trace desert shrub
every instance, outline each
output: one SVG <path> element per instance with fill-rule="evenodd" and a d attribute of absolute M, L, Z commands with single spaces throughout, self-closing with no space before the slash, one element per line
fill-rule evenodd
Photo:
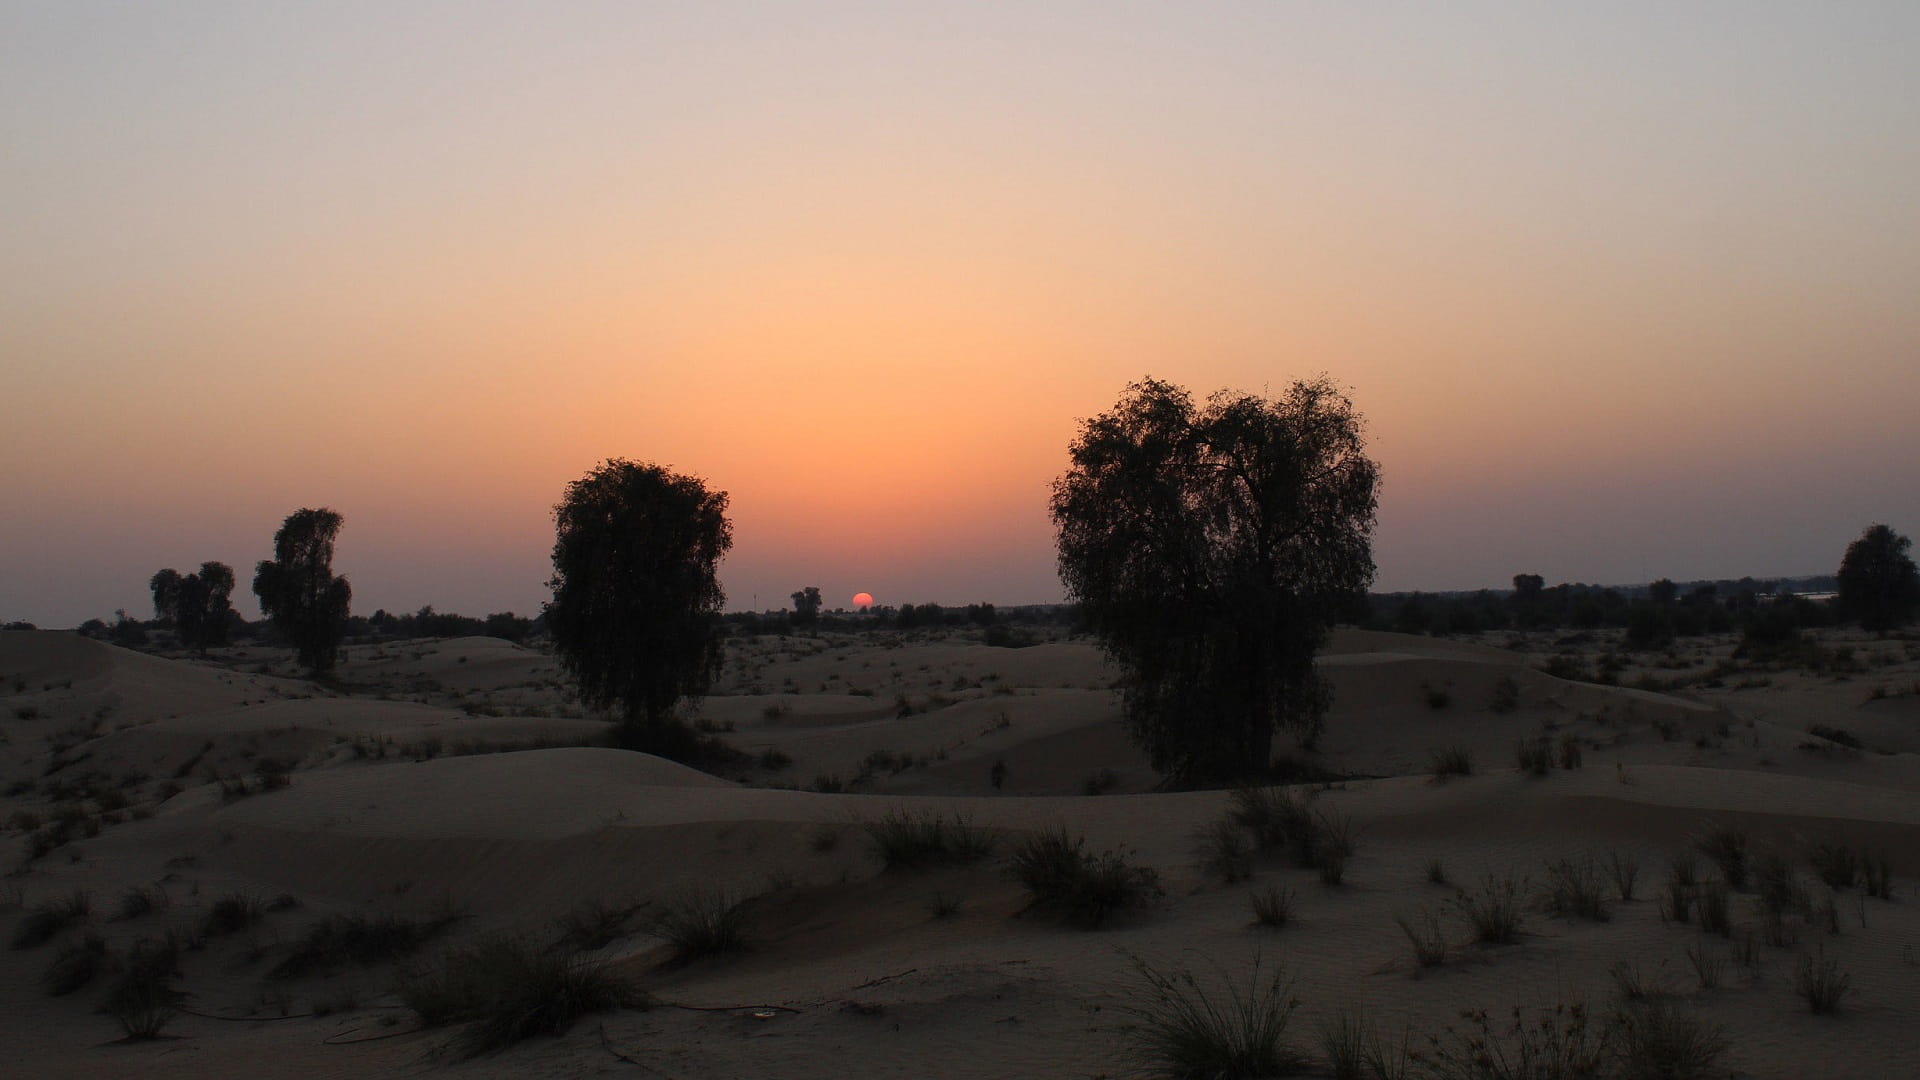
<path fill-rule="evenodd" d="M 1870 896 L 1888 900 L 1892 899 L 1892 878 L 1891 865 L 1884 855 L 1871 854 L 1862 857 L 1861 872 L 1864 889 Z"/>
<path fill-rule="evenodd" d="M 169 935 L 162 939 L 142 938 L 130 949 L 120 972 L 103 1005 L 103 1010 L 114 1017 L 129 1040 L 156 1039 L 174 1014 L 180 994 L 169 985 L 178 971 L 179 946 L 176 939 Z"/>
<path fill-rule="evenodd" d="M 977 861 L 989 855 L 998 840 L 998 833 L 991 829 L 974 825 L 970 819 L 957 813 L 950 819 L 936 811 L 913 814 L 896 808 L 863 826 L 873 844 L 874 853 L 887 869 L 912 868 L 932 863 L 963 863 Z"/>
<path fill-rule="evenodd" d="M 1357 1010 L 1343 1010 L 1320 1027 L 1320 1045 L 1330 1073 L 1337 1080 L 1403 1080 L 1407 1075 L 1406 1046 L 1394 1047 L 1387 1044 L 1364 1013 Z"/>
<path fill-rule="evenodd" d="M 1852 887 L 1860 877 L 1859 858 L 1848 845 L 1822 842 L 1815 847 L 1809 857 L 1813 867 L 1823 883 L 1834 890 Z"/>
<path fill-rule="evenodd" d="M 1695 973 L 1700 989 L 1709 990 L 1717 988 L 1724 965 L 1724 959 L 1714 954 L 1706 945 L 1694 944 L 1687 947 L 1686 954 Z"/>
<path fill-rule="evenodd" d="M 1562 735 L 1558 744 L 1558 763 L 1562 769 L 1571 770 L 1583 768 L 1583 757 L 1581 743 L 1578 736 L 1570 731 Z"/>
<path fill-rule="evenodd" d="M 1436 856 L 1428 859 L 1424 867 L 1424 877 L 1430 884 L 1443 885 L 1449 881 L 1443 860 Z"/>
<path fill-rule="evenodd" d="M 236 891 L 218 899 L 210 907 L 201 922 L 200 930 L 203 935 L 210 937 L 236 933 L 264 919 L 268 904 L 257 895 Z"/>
<path fill-rule="evenodd" d="M 1085 837 L 1070 837 L 1062 827 L 1030 836 L 1017 845 L 1008 863 L 1011 874 L 1029 891 L 1032 907 L 1050 910 L 1085 928 L 1098 928 L 1115 912 L 1143 905 L 1161 893 L 1158 873 L 1151 868 L 1130 865 L 1120 852 L 1108 851 L 1095 855 L 1085 850 Z"/>
<path fill-rule="evenodd" d="M 962 905 L 962 898 L 955 896 L 950 896 L 943 892 L 936 892 L 929 902 L 929 912 L 935 919 L 943 919 L 950 918 L 958 913 Z"/>
<path fill-rule="evenodd" d="M 458 917 L 450 913 L 430 918 L 412 919 L 389 915 L 375 916 L 338 916 L 325 918 L 312 925 L 303 937 L 269 973 L 270 978 L 284 979 L 299 978 L 315 972 L 331 970 L 348 964 L 366 966 L 390 961 L 410 955 L 456 922 Z"/>
<path fill-rule="evenodd" d="M 654 917 L 651 930 L 669 944 L 674 963 L 685 964 L 702 957 L 738 951 L 746 947 L 745 916 L 742 903 L 721 890 L 693 892 L 663 907 Z"/>
<path fill-rule="evenodd" d="M 601 963 L 576 963 L 564 955 L 539 950 L 523 940 L 495 937 L 447 954 L 438 969 L 404 974 L 395 991 L 425 1027 L 464 1022 L 467 1026 L 453 1044 L 464 1056 L 473 1056 L 516 1043 L 534 1035 L 563 1035 L 578 1017 L 619 1007 L 643 1007 L 648 1001 L 632 982 Z"/>
<path fill-rule="evenodd" d="M 1231 816 L 1233 821 L 1251 831 L 1257 845 L 1263 851 L 1285 848 L 1295 843 L 1295 838 L 1312 831 L 1311 796 L 1295 794 L 1284 788 L 1244 785 L 1234 789 L 1231 795 Z"/>
<path fill-rule="evenodd" d="M 1807 729 L 1809 734 L 1838 745 L 1857 750 L 1862 749 L 1863 745 L 1859 738 L 1846 729 L 1820 724 L 1814 724 Z"/>
<path fill-rule="evenodd" d="M 1421 688 L 1423 700 L 1429 708 L 1437 711 L 1448 708 L 1451 703 L 1451 693 L 1446 687 L 1436 687 L 1423 684 Z"/>
<path fill-rule="evenodd" d="M 1611 965 L 1608 972 L 1620 999 L 1631 1002 L 1638 1002 L 1671 996 L 1671 992 L 1661 983 L 1649 977 L 1635 961 L 1623 960 Z"/>
<path fill-rule="evenodd" d="M 1672 857 L 1669 862 L 1666 888 L 1661 901 L 1661 913 L 1663 918 L 1677 923 L 1688 923 L 1699 883 L 1697 863 L 1690 852 L 1682 852 Z"/>
<path fill-rule="evenodd" d="M 1256 922 L 1261 926 L 1277 929 L 1283 927 L 1290 919 L 1295 899 L 1294 893 L 1276 886 L 1251 891 L 1249 898 L 1250 906 Z"/>
<path fill-rule="evenodd" d="M 1443 782 L 1453 776 L 1470 776 L 1473 772 L 1473 762 L 1471 752 L 1464 747 L 1456 745 L 1431 753 L 1429 771 L 1435 782 Z"/>
<path fill-rule="evenodd" d="M 1500 876 L 1484 874 L 1479 890 L 1470 892 L 1464 891 L 1454 902 L 1473 929 L 1475 940 L 1482 944 L 1509 944 L 1517 941 L 1524 921 L 1521 901 L 1522 885 L 1510 876 Z"/>
<path fill-rule="evenodd" d="M 1520 739 L 1516 747 L 1516 762 L 1521 771 L 1533 776 L 1547 776 L 1553 765 L 1553 756 L 1551 744 L 1548 738 L 1544 736 Z"/>
<path fill-rule="evenodd" d="M 1583 855 L 1577 858 L 1563 858 L 1550 861 L 1546 869 L 1546 882 L 1542 896 L 1543 904 L 1548 911 L 1556 915 L 1582 918 L 1594 921 L 1607 921 L 1610 917 L 1604 874 L 1592 857 Z"/>
<path fill-rule="evenodd" d="M 1732 930 L 1729 912 L 1729 900 L 1727 887 L 1723 882 L 1715 880 L 1704 883 L 1697 895 L 1697 909 L 1702 930 L 1730 938 Z"/>
<path fill-rule="evenodd" d="M 1609 849 L 1606 858 L 1606 869 L 1615 886 L 1620 901 L 1629 903 L 1633 901 L 1640 865 L 1638 859 L 1630 853 L 1624 854 L 1616 849 Z"/>
<path fill-rule="evenodd" d="M 1490 693 L 1488 709 L 1495 714 L 1503 714 L 1515 711 L 1519 704 L 1519 685 L 1510 675 L 1502 675 L 1493 685 Z"/>
<path fill-rule="evenodd" d="M 792 757 L 777 748 L 767 748 L 760 753 L 756 760 L 761 768 L 771 771 L 777 771 L 789 767 L 792 763 Z"/>
<path fill-rule="evenodd" d="M 1705 1023 L 1691 1010 L 1672 1000 L 1658 999 L 1621 1010 L 1616 1017 L 1614 1042 L 1616 1074 L 1621 1080 L 1702 1080 L 1725 1073 L 1721 1066 L 1730 1044 L 1721 1028 Z"/>
<path fill-rule="evenodd" d="M 601 900 L 579 903 L 556 921 L 563 942 L 574 949 L 585 950 L 598 949 L 622 936 L 625 932 L 627 923 L 639 906 L 635 904 L 614 904 Z"/>
<path fill-rule="evenodd" d="M 1722 879 L 1730 889 L 1743 890 L 1747 886 L 1749 866 L 1748 837 L 1744 831 L 1728 828 L 1712 827 L 1696 841 L 1696 847 L 1718 867 Z"/>
<path fill-rule="evenodd" d="M 1301 1073 L 1310 1065 L 1307 1057 L 1286 1040 L 1286 1030 L 1298 1003 L 1278 966 L 1268 976 L 1258 955 L 1245 990 L 1223 979 L 1224 989 L 1205 988 L 1185 967 L 1162 971 L 1137 958 L 1133 963 L 1141 984 L 1126 1009 L 1134 1021 L 1128 1033 L 1130 1048 L 1143 1076 L 1177 1080 L 1220 1077 L 1277 1077 Z"/>
<path fill-rule="evenodd" d="M 63 945 L 40 977 L 41 989 L 50 996 L 64 996 L 85 987 L 108 966 L 109 959 L 105 942 L 98 934 L 87 933 L 78 941 L 70 940 Z"/>
<path fill-rule="evenodd" d="M 1444 964 L 1449 954 L 1450 947 L 1438 916 L 1431 908 L 1424 908 L 1416 915 L 1397 914 L 1394 919 L 1413 947 L 1416 961 L 1421 968 L 1437 967 Z"/>
<path fill-rule="evenodd" d="M 1611 1056 L 1607 1024 L 1591 1020 L 1583 1004 L 1562 1004 L 1549 1009 L 1534 1010 L 1531 1015 L 1515 1006 L 1506 1022 L 1496 1022 L 1486 1010 L 1463 1011 L 1461 1026 L 1449 1025 L 1442 1034 L 1429 1036 L 1427 1047 L 1410 1052 L 1411 1060 L 1432 1080 L 1576 1080 L 1600 1077 Z"/>
<path fill-rule="evenodd" d="M 1850 991 L 1851 976 L 1840 971 L 1836 963 L 1822 952 L 1817 961 L 1813 955 L 1803 954 L 1796 969 L 1794 987 L 1796 994 L 1806 1000 L 1812 1013 L 1819 1015 L 1834 1014 Z"/>
<path fill-rule="evenodd" d="M 1196 853 L 1203 874 L 1231 884 L 1246 880 L 1251 877 L 1253 868 L 1253 848 L 1242 828 L 1229 819 L 1215 821 L 1204 827 L 1196 837 Z"/>
<path fill-rule="evenodd" d="M 1102 768 L 1097 770 L 1087 778 L 1083 785 L 1083 794 L 1090 796 L 1097 796 L 1102 795 L 1113 789 L 1119 782 L 1119 777 L 1109 768 Z"/>
<path fill-rule="evenodd" d="M 170 900 L 164 888 L 157 884 L 127 888 L 121 895 L 116 914 L 116 919 L 127 920 L 137 918 L 169 906 Z"/>
<path fill-rule="evenodd" d="M 1755 882 L 1763 910 L 1770 920 L 1777 921 L 1789 913 L 1805 913 L 1811 909 L 1811 900 L 1805 887 L 1792 867 L 1784 858 L 1773 852 L 1766 852 L 1756 861 Z"/>
<path fill-rule="evenodd" d="M 77 890 L 66 895 L 44 903 L 29 910 L 16 926 L 11 941 L 11 949 L 18 950 L 32 948 L 45 943 L 70 926 L 85 919 L 91 911 L 91 898 L 88 892 Z"/>

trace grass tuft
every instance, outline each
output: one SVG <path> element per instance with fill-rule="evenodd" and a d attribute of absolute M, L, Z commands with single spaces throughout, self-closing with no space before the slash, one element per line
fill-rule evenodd
<path fill-rule="evenodd" d="M 1284 890 L 1276 885 L 1250 892 L 1249 901 L 1256 923 L 1261 926 L 1274 929 L 1283 928 L 1290 919 L 1296 897 L 1291 890 Z"/>
<path fill-rule="evenodd" d="M 33 948 L 45 943 L 70 926 L 85 919 L 91 913 L 91 896 L 86 891 L 77 890 L 67 895 L 44 903 L 28 911 L 16 926 L 11 941 L 11 949 L 18 950 Z"/>
<path fill-rule="evenodd" d="M 1722 1028 L 1702 1022 L 1691 1010 L 1672 1000 L 1658 999 L 1620 1010 L 1615 1021 L 1616 1074 L 1623 1080 L 1700 1080 L 1725 1074 L 1721 1064 L 1730 1046 Z"/>
<path fill-rule="evenodd" d="M 1416 961 L 1421 968 L 1431 968 L 1443 965 L 1448 958 L 1450 947 L 1444 930 L 1436 913 L 1430 908 L 1424 908 L 1416 915 L 1396 914 L 1395 920 L 1413 947 Z"/>
<path fill-rule="evenodd" d="M 1592 857 L 1583 855 L 1578 858 L 1562 858 L 1547 863 L 1547 879 L 1542 898 L 1544 907 L 1552 914 L 1603 922 L 1610 920 L 1604 873 Z"/>
<path fill-rule="evenodd" d="M 1243 828 L 1231 819 L 1221 819 L 1213 822 L 1201 829 L 1195 838 L 1196 853 L 1201 871 L 1208 877 L 1216 878 L 1229 885 L 1250 879 L 1253 871 L 1253 848 Z"/>
<path fill-rule="evenodd" d="M 965 863 L 978 861 L 991 853 L 999 838 L 996 830 L 974 825 L 970 819 L 957 813 L 951 818 L 936 812 L 911 814 L 899 808 L 863 825 L 873 845 L 874 854 L 887 869 L 909 869 L 937 863 Z"/>
<path fill-rule="evenodd" d="M 310 927 L 306 934 L 268 974 L 269 979 L 292 979 L 349 965 L 368 966 L 402 958 L 411 954 L 455 923 L 460 916 L 444 914 L 428 919 L 409 919 L 391 915 L 371 916 L 355 915 L 324 918 Z"/>
<path fill-rule="evenodd" d="M 1851 978 L 1849 974 L 1840 971 L 1836 962 L 1825 956 L 1822 950 L 1817 961 L 1813 955 L 1803 954 L 1796 971 L 1794 982 L 1795 992 L 1807 1002 L 1811 1012 L 1817 1015 L 1830 1015 L 1836 1012 L 1850 991 Z"/>
<path fill-rule="evenodd" d="M 576 963 L 561 953 L 539 950 L 527 942 L 512 938 L 493 938 L 447 953 L 438 969 L 404 974 L 395 990 L 424 1026 L 466 1023 L 453 1045 L 462 1056 L 470 1057 L 496 1050 L 538 1035 L 561 1036 L 581 1016 L 623 1007 L 644 1007 L 649 1001 L 629 979 L 601 963 Z"/>
<path fill-rule="evenodd" d="M 1464 892 L 1454 901 L 1472 928 L 1476 942 L 1490 945 L 1514 943 L 1518 941 L 1524 919 L 1521 901 L 1522 887 L 1512 876 L 1497 876 L 1490 873 L 1483 877 L 1480 888 L 1473 892 Z"/>
<path fill-rule="evenodd" d="M 1085 850 L 1085 838 L 1069 836 L 1062 827 L 1030 836 L 1017 845 L 1009 860 L 1010 873 L 1030 892 L 1031 906 L 1054 911 L 1069 921 L 1086 928 L 1098 928 L 1112 915 L 1124 909 L 1142 906 L 1162 893 L 1156 870 L 1129 864 L 1122 853 L 1110 850 L 1096 855 Z"/>
<path fill-rule="evenodd" d="M 1431 753 L 1429 769 L 1434 782 L 1444 782 L 1452 776 L 1471 776 L 1474 768 L 1471 752 L 1464 747 L 1456 745 Z"/>
<path fill-rule="evenodd" d="M 744 902 L 734 899 L 723 890 L 693 892 L 662 908 L 654 917 L 651 928 L 654 933 L 668 942 L 674 964 L 685 964 L 704 957 L 740 951 L 746 948 L 747 942 Z"/>
<path fill-rule="evenodd" d="M 1223 988 L 1204 987 L 1189 969 L 1178 967 L 1162 971 L 1139 959 L 1133 961 L 1140 982 L 1133 1003 L 1125 1007 L 1135 1021 L 1128 1033 L 1131 1047 L 1141 1075 L 1166 1080 L 1194 1080 L 1218 1077 L 1279 1077 L 1302 1073 L 1311 1065 L 1307 1057 L 1286 1040 L 1287 1027 L 1298 1004 L 1279 966 L 1268 975 L 1258 954 L 1245 989 L 1222 978 Z"/>
<path fill-rule="evenodd" d="M 1715 863 L 1728 887 L 1735 890 L 1743 890 L 1747 887 L 1749 864 L 1749 846 L 1746 832 L 1732 828 L 1712 827 L 1696 841 L 1697 849 Z"/>

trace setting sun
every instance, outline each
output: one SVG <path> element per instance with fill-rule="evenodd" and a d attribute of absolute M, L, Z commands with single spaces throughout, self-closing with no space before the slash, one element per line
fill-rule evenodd
<path fill-rule="evenodd" d="M 863 591 L 856 594 L 852 597 L 851 602 L 855 609 L 864 609 L 869 608 L 875 603 L 871 594 Z"/>

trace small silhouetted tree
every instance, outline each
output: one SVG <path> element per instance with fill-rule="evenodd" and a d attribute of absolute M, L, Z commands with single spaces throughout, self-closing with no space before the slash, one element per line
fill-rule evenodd
<path fill-rule="evenodd" d="M 298 510 L 286 518 L 274 538 L 275 559 L 258 562 L 253 587 L 263 612 L 278 633 L 295 646 L 301 664 L 317 675 L 333 668 L 349 614 L 351 588 L 345 577 L 332 574 L 331 563 L 337 534 L 343 522 L 342 516 L 328 508 Z"/>
<path fill-rule="evenodd" d="M 1883 524 L 1873 524 L 1847 548 L 1838 572 L 1838 603 L 1842 617 L 1858 621 L 1863 628 L 1875 632 L 1884 632 L 1904 625 L 1911 620 L 1920 601 L 1920 574 L 1908 553 L 1912 541 Z"/>
<path fill-rule="evenodd" d="M 1512 582 L 1515 601 L 1528 603 L 1539 600 L 1544 590 L 1544 579 L 1540 574 L 1522 573 L 1513 576 Z"/>
<path fill-rule="evenodd" d="M 817 620 L 823 603 L 820 589 L 815 586 L 808 586 L 790 595 L 794 608 L 794 623 L 801 625 L 811 624 Z"/>
<path fill-rule="evenodd" d="M 554 510 L 557 536 L 553 554 L 552 599 L 545 609 L 546 625 L 564 665 L 576 681 L 583 701 L 596 708 L 620 710 L 620 744 L 684 760 L 700 755 L 701 744 L 673 712 L 682 697 L 705 695 L 723 659 L 719 617 L 724 600 L 716 566 L 732 545 L 726 492 L 710 491 L 701 480 L 656 466 L 613 458 L 571 484 Z"/>
<path fill-rule="evenodd" d="M 211 561 L 202 564 L 198 572 L 184 575 L 171 568 L 161 569 L 150 580 L 156 619 L 174 626 L 182 645 L 200 650 L 225 643 L 233 613 L 230 600 L 235 581 L 232 569 L 223 563 Z"/>
<path fill-rule="evenodd" d="M 1669 579 L 1663 578 L 1650 583 L 1648 587 L 1649 598 L 1654 605 L 1665 607 L 1676 603 L 1679 593 L 1678 585 Z"/>
<path fill-rule="evenodd" d="M 1278 400 L 1221 392 L 1197 409 L 1186 391 L 1157 379 L 1132 384 L 1112 411 L 1085 421 L 1070 450 L 1072 467 L 1054 483 L 1051 512 L 1057 530 L 1060 572 L 1070 598 L 1123 672 L 1123 710 L 1128 731 L 1169 783 L 1187 785 L 1252 775 L 1267 769 L 1275 728 L 1291 730 L 1308 746 L 1316 740 L 1331 693 L 1313 665 L 1337 612 L 1363 592 L 1375 573 L 1369 542 L 1376 515 L 1378 468 L 1365 454 L 1360 419 L 1347 399 L 1324 379 L 1293 384 Z"/>

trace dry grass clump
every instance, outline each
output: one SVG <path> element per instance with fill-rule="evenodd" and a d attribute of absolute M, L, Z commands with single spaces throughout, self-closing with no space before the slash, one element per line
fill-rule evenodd
<path fill-rule="evenodd" d="M 1693 904 L 1699 884 L 1697 864 L 1691 852 L 1683 852 L 1672 857 L 1669 862 L 1666 887 L 1660 901 L 1661 917 L 1665 920 L 1683 924 L 1690 920 Z"/>
<path fill-rule="evenodd" d="M 127 888 L 121 895 L 115 916 L 119 920 L 130 920 L 167 908 L 170 904 L 170 899 L 164 888 L 157 883 Z"/>
<path fill-rule="evenodd" d="M 1403 1042 L 1398 1048 L 1388 1045 L 1364 1013 L 1356 1010 L 1343 1010 L 1330 1021 L 1323 1023 L 1320 1030 L 1320 1044 L 1327 1067 L 1336 1080 L 1404 1080 L 1408 1075 L 1407 1049 Z"/>
<path fill-rule="evenodd" d="M 1434 1080 L 1575 1080 L 1602 1077 L 1611 1055 L 1608 1024 L 1591 1019 L 1583 1004 L 1563 1004 L 1529 1013 L 1515 1006 L 1506 1022 L 1495 1021 L 1486 1010 L 1464 1011 L 1460 1027 L 1449 1025 L 1441 1034 L 1428 1036 L 1426 1047 L 1409 1052 L 1409 1057 L 1422 1076 Z"/>
<path fill-rule="evenodd" d="M 1230 820 L 1251 832 L 1259 849 L 1265 851 L 1284 849 L 1293 843 L 1295 837 L 1311 832 L 1313 816 L 1310 795 L 1296 795 L 1284 787 L 1264 787 L 1247 785 L 1235 788 L 1231 794 Z"/>
<path fill-rule="evenodd" d="M 1620 902 L 1629 903 L 1633 901 L 1640 865 L 1638 858 L 1629 853 L 1624 855 L 1616 849 L 1609 849 L 1606 859 L 1606 869 L 1615 886 Z"/>
<path fill-rule="evenodd" d="M 1514 943 L 1518 941 L 1524 918 L 1521 899 L 1523 886 L 1510 875 L 1499 876 L 1489 873 L 1483 877 L 1479 890 L 1470 892 L 1464 891 L 1454 902 L 1472 928 L 1476 942 L 1490 945 Z"/>
<path fill-rule="evenodd" d="M 1164 971 L 1136 958 L 1133 964 L 1141 982 L 1127 1011 L 1135 1020 L 1128 1033 L 1130 1049 L 1142 1076 L 1172 1080 L 1279 1077 L 1303 1073 L 1312 1062 L 1286 1039 L 1287 1027 L 1298 1004 L 1279 966 L 1267 976 L 1257 955 L 1245 990 L 1222 978 L 1223 988 L 1203 987 L 1190 970 L 1179 967 Z"/>
<path fill-rule="evenodd" d="M 1231 819 L 1221 819 L 1204 826 L 1195 838 L 1197 856 L 1200 868 L 1205 875 L 1220 879 L 1223 883 L 1232 884 L 1250 879 L 1253 872 L 1253 848 L 1244 830 Z"/>
<path fill-rule="evenodd" d="M 591 950 L 600 948 L 624 935 L 628 922 L 642 905 L 636 904 L 615 904 L 602 900 L 594 900 L 577 905 L 555 921 L 562 941 L 571 947 L 580 950 Z"/>
<path fill-rule="evenodd" d="M 1840 971 L 1836 962 L 1825 956 L 1822 949 L 1817 960 L 1814 955 L 1802 954 L 1796 971 L 1794 981 L 1795 992 L 1808 1003 L 1811 1012 L 1817 1015 L 1830 1015 L 1837 1012 L 1845 997 L 1850 993 L 1851 975 Z"/>
<path fill-rule="evenodd" d="M 40 982 L 42 990 L 50 996 L 64 996 L 84 987 L 111 964 L 105 941 L 97 934 L 89 932 L 77 941 L 70 940 L 63 944 L 48 967 L 41 973 Z"/>
<path fill-rule="evenodd" d="M 1250 907 L 1257 923 L 1261 926 L 1276 929 L 1283 927 L 1290 920 L 1295 900 L 1295 896 L 1291 890 L 1284 890 L 1277 886 L 1269 886 L 1263 889 L 1254 890 L 1249 897 Z"/>
<path fill-rule="evenodd" d="M 1470 776 L 1475 771 L 1471 752 L 1462 746 L 1455 745 L 1432 753 L 1430 758 L 1429 771 L 1434 782 L 1444 782 L 1452 776 Z"/>
<path fill-rule="evenodd" d="M 1129 908 L 1142 906 L 1162 894 L 1157 871 L 1129 864 L 1122 853 L 1110 850 L 1097 855 L 1085 850 L 1085 837 L 1072 837 L 1062 828 L 1055 828 L 1027 838 L 1017 845 L 1009 860 L 1010 873 L 1030 892 L 1030 906 L 1050 910 L 1084 928 L 1099 928 L 1111 915 Z"/>
<path fill-rule="evenodd" d="M 1561 858 L 1547 863 L 1547 878 L 1542 897 L 1543 907 L 1552 914 L 1601 922 L 1610 920 L 1610 911 L 1606 893 L 1606 883 L 1602 870 L 1591 856 L 1584 855 L 1577 858 Z"/>
<path fill-rule="evenodd" d="M 1613 1031 L 1615 1074 L 1621 1080 L 1697 1080 L 1726 1075 L 1721 1066 L 1730 1044 L 1722 1028 L 1702 1022 L 1697 1015 L 1672 1000 L 1658 999 L 1620 1011 L 1616 1016 Z"/>
<path fill-rule="evenodd" d="M 1547 736 L 1520 739 L 1516 746 L 1516 762 L 1519 769 L 1523 772 L 1536 777 L 1545 777 L 1551 772 L 1553 765 L 1552 745 Z"/>
<path fill-rule="evenodd" d="M 161 938 L 143 938 L 135 942 L 128 954 L 102 1008 L 119 1023 L 127 1040 L 156 1039 L 175 1014 L 175 1007 L 181 995 L 171 987 L 171 981 L 178 973 L 179 944 L 173 934 Z"/>
<path fill-rule="evenodd" d="M 1450 951 L 1450 946 L 1438 916 L 1431 908 L 1422 908 L 1417 915 L 1396 914 L 1395 920 L 1413 947 L 1416 961 L 1421 968 L 1441 967 L 1446 961 Z"/>
<path fill-rule="evenodd" d="M 723 890 L 693 892 L 662 908 L 653 918 L 651 930 L 669 944 L 674 964 L 684 964 L 703 957 L 743 950 L 747 944 L 744 901 L 736 900 Z"/>
<path fill-rule="evenodd" d="M 1697 848 L 1715 864 L 1728 887 L 1735 890 L 1745 890 L 1748 881 L 1749 855 L 1748 835 L 1743 831 L 1729 828 L 1712 827 L 1696 841 Z"/>
<path fill-rule="evenodd" d="M 83 890 L 76 890 L 66 895 L 36 906 L 25 914 L 15 928 L 10 945 L 15 951 L 36 947 L 47 942 L 69 926 L 85 919 L 91 913 L 91 894 Z"/>
<path fill-rule="evenodd" d="M 269 978 L 292 979 L 349 965 L 367 966 L 402 958 L 411 954 L 458 921 L 459 916 L 447 913 L 430 918 L 412 919 L 389 915 L 369 916 L 360 915 L 327 917 L 312 925 L 305 935 L 269 973 Z"/>
<path fill-rule="evenodd" d="M 973 824 L 970 818 L 957 813 L 950 818 L 936 812 L 913 814 L 894 808 L 878 819 L 864 824 L 875 854 L 887 869 L 912 868 L 935 863 L 964 863 L 978 861 L 991 853 L 999 838 L 997 831 Z"/>
<path fill-rule="evenodd" d="M 235 933 L 263 920 L 268 909 L 267 902 L 255 894 L 236 891 L 218 899 L 210 906 L 201 922 L 201 934 L 211 937 Z"/>
<path fill-rule="evenodd" d="M 1728 938 L 1732 936 L 1728 889 L 1722 881 L 1714 880 L 1705 883 L 1698 892 L 1696 907 L 1703 930 Z"/>
<path fill-rule="evenodd" d="M 1809 860 L 1822 882 L 1830 888 L 1837 890 L 1853 887 L 1861 876 L 1860 857 L 1847 845 L 1822 842 L 1816 845 L 1809 855 Z"/>
<path fill-rule="evenodd" d="M 425 1027 L 464 1022 L 466 1026 L 452 1046 L 463 1056 L 474 1056 L 508 1046 L 535 1035 L 563 1035 L 580 1016 L 625 1007 L 644 1007 L 649 1001 L 631 981 L 601 963 L 575 963 L 563 954 L 541 950 L 515 938 L 492 938 L 446 954 L 438 968 L 403 974 L 395 992 Z"/>

